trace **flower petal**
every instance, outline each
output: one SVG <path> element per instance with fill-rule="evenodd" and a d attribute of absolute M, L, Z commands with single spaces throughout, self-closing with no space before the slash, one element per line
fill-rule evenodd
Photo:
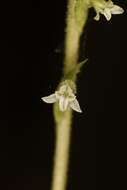
<path fill-rule="evenodd" d="M 41 98 L 44 102 L 49 103 L 53 103 L 57 101 L 56 99 L 56 95 L 55 94 L 51 94 L 51 95 L 44 97 Z"/>
<path fill-rule="evenodd" d="M 114 3 L 110 0 L 108 0 L 106 3 L 106 4 L 108 8 L 112 8 L 114 5 Z"/>
<path fill-rule="evenodd" d="M 70 102 L 70 104 L 69 104 L 72 109 L 76 111 L 81 113 L 82 111 L 78 102 L 76 98 L 74 101 Z"/>
<path fill-rule="evenodd" d="M 97 11 L 96 17 L 95 15 L 94 20 L 99 21 L 100 17 L 99 13 Z"/>
<path fill-rule="evenodd" d="M 104 15 L 108 22 L 111 18 L 111 12 L 109 8 L 105 8 L 103 12 Z"/>
<path fill-rule="evenodd" d="M 64 94 L 66 92 L 67 86 L 66 85 L 62 85 L 59 89 L 59 93 Z"/>
<path fill-rule="evenodd" d="M 73 91 L 70 87 L 69 85 L 67 89 L 69 95 L 73 95 Z"/>
<path fill-rule="evenodd" d="M 110 9 L 112 15 L 113 14 L 122 14 L 124 11 L 124 9 L 119 6 L 115 5 Z"/>
<path fill-rule="evenodd" d="M 61 96 L 59 100 L 59 107 L 60 111 L 64 112 L 64 110 L 65 112 L 68 106 L 68 98 L 66 98 L 63 96 Z"/>

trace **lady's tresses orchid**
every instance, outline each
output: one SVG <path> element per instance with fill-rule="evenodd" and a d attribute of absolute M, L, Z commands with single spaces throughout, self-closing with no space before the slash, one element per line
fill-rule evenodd
<path fill-rule="evenodd" d="M 89 1 L 89 5 L 90 7 L 94 7 L 94 8 L 96 12 L 96 16 L 94 18 L 97 22 L 100 18 L 100 14 L 103 14 L 107 20 L 108 22 L 111 18 L 112 14 L 122 14 L 124 12 L 123 8 L 119 7 L 121 6 L 115 5 L 111 0 L 105 1 L 107 0 L 91 0 Z"/>
<path fill-rule="evenodd" d="M 63 85 L 61 85 L 59 89 L 57 90 L 59 91 L 55 91 L 55 93 L 45 97 L 40 98 L 45 102 L 48 103 L 53 103 L 57 102 L 59 103 L 59 107 L 60 111 L 64 112 L 65 111 L 69 108 L 67 107 L 69 107 L 76 111 L 81 113 L 82 112 L 79 104 L 77 100 L 75 94 L 74 96 L 74 92 L 67 82 L 64 82 Z"/>

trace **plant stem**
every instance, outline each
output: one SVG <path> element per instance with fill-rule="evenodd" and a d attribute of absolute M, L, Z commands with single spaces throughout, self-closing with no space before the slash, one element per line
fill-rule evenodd
<path fill-rule="evenodd" d="M 69 150 L 71 131 L 72 115 L 72 111 L 69 109 L 63 113 L 58 109 L 57 108 L 56 103 L 54 106 L 54 116 L 56 123 L 56 145 L 54 157 L 54 166 L 52 184 L 52 190 L 64 190 L 66 189 L 67 177 L 68 164 L 69 156 Z M 80 40 L 80 38 L 83 28 L 83 27 L 86 22 L 88 14 L 87 15 L 88 9 L 87 4 L 83 2 L 86 2 L 86 0 L 68 0 L 67 14 L 66 27 L 65 48 L 64 63 L 64 67 L 63 71 L 64 76 L 68 76 L 68 72 L 69 73 L 74 70 L 78 62 Z M 77 1 L 79 4 L 79 10 L 77 6 L 78 13 L 77 11 L 77 13 L 79 17 L 78 20 L 80 21 L 84 20 L 83 21 L 79 27 L 76 21 L 76 12 L 75 14 L 76 9 L 76 5 Z M 76 80 L 76 73 L 72 79 L 75 84 Z M 84 14 L 85 12 L 85 16 L 84 18 Z"/>
<path fill-rule="evenodd" d="M 56 146 L 54 158 L 54 170 L 53 177 L 52 190 L 65 190 L 66 186 L 67 176 L 67 171 L 69 152 L 70 139 L 71 129 L 71 110 L 70 110 L 66 112 L 64 116 L 61 120 L 57 126 L 56 133 Z"/>
<path fill-rule="evenodd" d="M 77 25 L 75 19 L 75 2 L 77 1 L 73 0 L 69 0 L 68 3 L 68 9 L 66 22 L 67 22 L 66 30 L 65 33 L 66 31 L 65 46 L 65 50 L 64 67 L 64 74 L 68 73 L 69 72 L 74 69 L 75 65 L 77 64 L 78 58 L 78 54 L 80 38 L 80 34 L 77 29 Z"/>

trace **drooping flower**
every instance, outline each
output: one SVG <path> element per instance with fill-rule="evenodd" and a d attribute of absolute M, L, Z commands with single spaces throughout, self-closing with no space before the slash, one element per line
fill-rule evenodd
<path fill-rule="evenodd" d="M 90 0 L 90 5 L 92 8 L 93 6 L 96 12 L 96 16 L 94 18 L 97 22 L 100 18 L 100 14 L 104 15 L 108 22 L 111 18 L 112 14 L 122 14 L 124 12 L 123 8 L 119 7 L 121 6 L 116 5 L 110 0 L 107 1 L 103 0 Z"/>
<path fill-rule="evenodd" d="M 66 80 L 60 87 L 57 92 L 56 90 L 55 93 L 45 97 L 40 98 L 45 102 L 48 103 L 53 103 L 58 102 L 60 111 L 64 112 L 65 111 L 70 107 L 71 108 L 76 111 L 81 113 L 82 112 L 79 104 L 74 93 L 74 91 L 70 86 Z"/>

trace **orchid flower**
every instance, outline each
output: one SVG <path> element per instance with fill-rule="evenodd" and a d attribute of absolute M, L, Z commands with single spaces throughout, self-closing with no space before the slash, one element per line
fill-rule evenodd
<path fill-rule="evenodd" d="M 45 102 L 48 103 L 53 103 L 58 102 L 60 111 L 64 112 L 65 111 L 70 107 L 72 109 L 76 111 L 81 113 L 82 112 L 79 104 L 74 93 L 74 92 L 67 82 L 63 83 L 58 90 L 59 91 L 55 91 L 55 93 L 45 97 L 40 98 Z"/>
<path fill-rule="evenodd" d="M 108 22 L 111 18 L 112 14 L 122 14 L 124 12 L 123 8 L 119 7 L 121 6 L 116 5 L 110 0 L 107 1 L 103 0 L 99 1 L 101 0 L 95 1 L 96 0 L 91 0 L 90 2 L 91 7 L 95 7 L 94 8 L 96 12 L 96 16 L 94 18 L 97 22 L 100 18 L 100 14 L 104 15 Z"/>

